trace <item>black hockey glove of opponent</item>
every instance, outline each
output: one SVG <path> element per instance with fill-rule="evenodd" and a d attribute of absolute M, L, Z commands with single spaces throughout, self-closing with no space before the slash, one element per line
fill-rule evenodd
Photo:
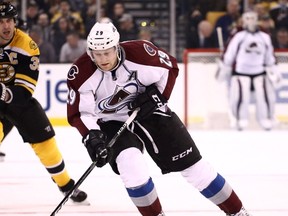
<path fill-rule="evenodd" d="M 0 100 L 6 102 L 6 103 L 10 103 L 12 99 L 12 94 L 11 90 L 7 87 L 6 86 L 6 85 L 0 82 Z"/>
<path fill-rule="evenodd" d="M 11 101 L 11 97 L 12 93 L 11 90 L 6 87 L 5 84 L 4 84 L 0 82 L 0 116 L 2 116 L 6 109 L 7 105 L 7 103 L 10 103 Z"/>
<path fill-rule="evenodd" d="M 128 107 L 130 110 L 134 111 L 135 109 L 139 107 L 141 109 L 140 110 L 137 115 L 136 120 L 142 120 L 148 117 L 158 108 L 162 107 L 167 101 L 167 99 L 163 96 L 155 85 L 151 85 L 147 87 L 145 92 L 138 95 L 135 100 L 130 103 Z M 129 116 L 131 113 L 133 112 L 129 112 Z"/>
<path fill-rule="evenodd" d="M 100 130 L 94 130 L 94 129 L 89 131 L 88 135 L 85 136 L 82 141 L 87 149 L 88 152 L 92 161 L 95 162 L 97 167 L 102 167 L 111 160 L 112 153 L 111 148 L 107 147 L 107 135 L 103 132 Z"/>

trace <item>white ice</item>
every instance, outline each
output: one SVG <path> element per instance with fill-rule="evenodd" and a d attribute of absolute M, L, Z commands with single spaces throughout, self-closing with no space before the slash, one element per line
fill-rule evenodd
<path fill-rule="evenodd" d="M 229 182 L 242 200 L 246 208 L 255 216 L 288 216 L 288 134 L 286 130 L 270 131 L 241 131 L 243 132 L 225 130 L 219 131 L 203 131 L 198 130 L 190 132 L 202 154 Z M 39 216 L 50 215 L 63 198 L 57 188 L 28 145 L 23 142 L 17 131 L 13 129 L 12 133 L 7 138 L 0 149 L 7 154 L 5 162 L 0 163 L 0 215 L 8 216 Z M 56 215 L 87 216 L 91 215 L 100 216 L 133 216 L 139 215 L 136 209 L 128 197 L 120 179 L 107 166 L 101 169 L 96 167 L 79 188 L 87 192 L 89 196 L 90 206 L 78 206 L 68 201 Z M 161 175 L 159 170 L 152 162 L 149 157 L 145 154 L 164 210 L 167 216 L 220 216 L 225 214 L 203 197 L 177 173 Z M 68 127 L 55 127 L 58 144 L 65 159 L 67 167 L 72 177 L 77 181 L 91 164 L 91 162 L 85 148 L 81 145 L 81 137 L 75 129 Z"/>

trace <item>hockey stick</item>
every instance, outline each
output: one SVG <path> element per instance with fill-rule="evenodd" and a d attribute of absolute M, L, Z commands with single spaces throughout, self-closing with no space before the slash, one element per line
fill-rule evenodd
<path fill-rule="evenodd" d="M 221 27 L 217 27 L 216 29 L 218 41 L 220 54 L 220 59 L 218 59 L 218 63 L 220 61 L 222 54 L 223 56 L 224 46 L 224 42 L 222 33 L 222 29 Z M 220 75 L 220 69 L 218 68 L 215 75 L 215 78 L 218 79 Z"/>
<path fill-rule="evenodd" d="M 217 27 L 216 29 L 217 33 L 217 35 L 219 46 L 220 54 L 223 54 L 224 48 L 224 42 L 222 33 L 222 29 L 221 27 Z"/>
<path fill-rule="evenodd" d="M 85 172 L 75 184 L 71 190 L 67 193 L 63 199 L 54 210 L 50 215 L 51 216 L 55 216 L 57 213 L 64 205 L 72 195 L 73 193 L 83 182 L 95 167 L 96 166 L 96 162 L 92 162 L 92 163 L 89 167 Z M 139 108 L 136 108 L 130 116 L 125 122 L 114 136 L 110 141 L 107 146 L 108 147 L 112 147 L 116 141 L 123 132 L 133 121 L 137 115 Z"/>
<path fill-rule="evenodd" d="M 225 49 L 224 46 L 224 41 L 222 32 L 222 28 L 221 27 L 217 27 L 216 29 L 217 33 L 217 36 L 219 45 L 220 55 L 220 59 L 223 56 L 224 50 Z M 228 114 L 230 121 L 231 122 L 233 122 L 237 120 L 234 118 L 232 113 L 230 109 L 228 109 Z M 220 74 L 220 70 L 219 67 L 215 75 L 215 78 L 219 80 Z M 219 60 L 219 61 L 220 62 L 222 60 Z M 228 83 L 227 85 L 229 85 Z M 222 63 L 223 65 L 223 62 Z"/>

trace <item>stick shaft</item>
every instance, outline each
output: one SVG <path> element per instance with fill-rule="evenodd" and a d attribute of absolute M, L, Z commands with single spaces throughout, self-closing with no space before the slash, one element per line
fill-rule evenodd
<path fill-rule="evenodd" d="M 224 42 L 222 33 L 222 29 L 221 27 L 217 27 L 216 29 L 218 41 L 220 54 L 220 60 L 222 56 L 224 51 Z M 215 78 L 218 79 L 219 79 L 220 73 L 220 69 L 219 66 L 215 74 Z"/>
<path fill-rule="evenodd" d="M 222 28 L 220 27 L 218 27 L 216 28 L 218 40 L 220 52 L 222 55 L 222 53 L 224 50 L 224 44 L 222 32 Z"/>
<path fill-rule="evenodd" d="M 89 167 L 75 184 L 72 188 L 65 196 L 62 200 L 50 215 L 51 216 L 55 216 L 57 213 L 68 200 L 76 189 L 78 189 L 78 188 L 88 176 L 96 166 L 96 162 L 92 162 L 92 163 Z M 125 130 L 133 121 L 137 115 L 139 109 L 136 109 L 129 117 L 118 131 L 110 141 L 107 146 L 111 148 L 119 137 Z"/>

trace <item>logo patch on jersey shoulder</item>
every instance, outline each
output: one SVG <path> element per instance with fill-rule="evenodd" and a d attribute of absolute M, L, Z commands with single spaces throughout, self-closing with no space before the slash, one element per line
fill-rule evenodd
<path fill-rule="evenodd" d="M 157 52 L 156 50 L 149 45 L 145 43 L 143 45 L 146 52 L 151 56 L 155 56 Z"/>
<path fill-rule="evenodd" d="M 38 46 L 32 39 L 29 44 L 29 47 L 34 50 L 38 49 Z"/>
<path fill-rule="evenodd" d="M 69 80 L 74 80 L 76 78 L 76 74 L 80 73 L 79 72 L 79 70 L 77 66 L 75 65 L 73 65 L 70 69 L 68 73 L 67 78 Z"/>

